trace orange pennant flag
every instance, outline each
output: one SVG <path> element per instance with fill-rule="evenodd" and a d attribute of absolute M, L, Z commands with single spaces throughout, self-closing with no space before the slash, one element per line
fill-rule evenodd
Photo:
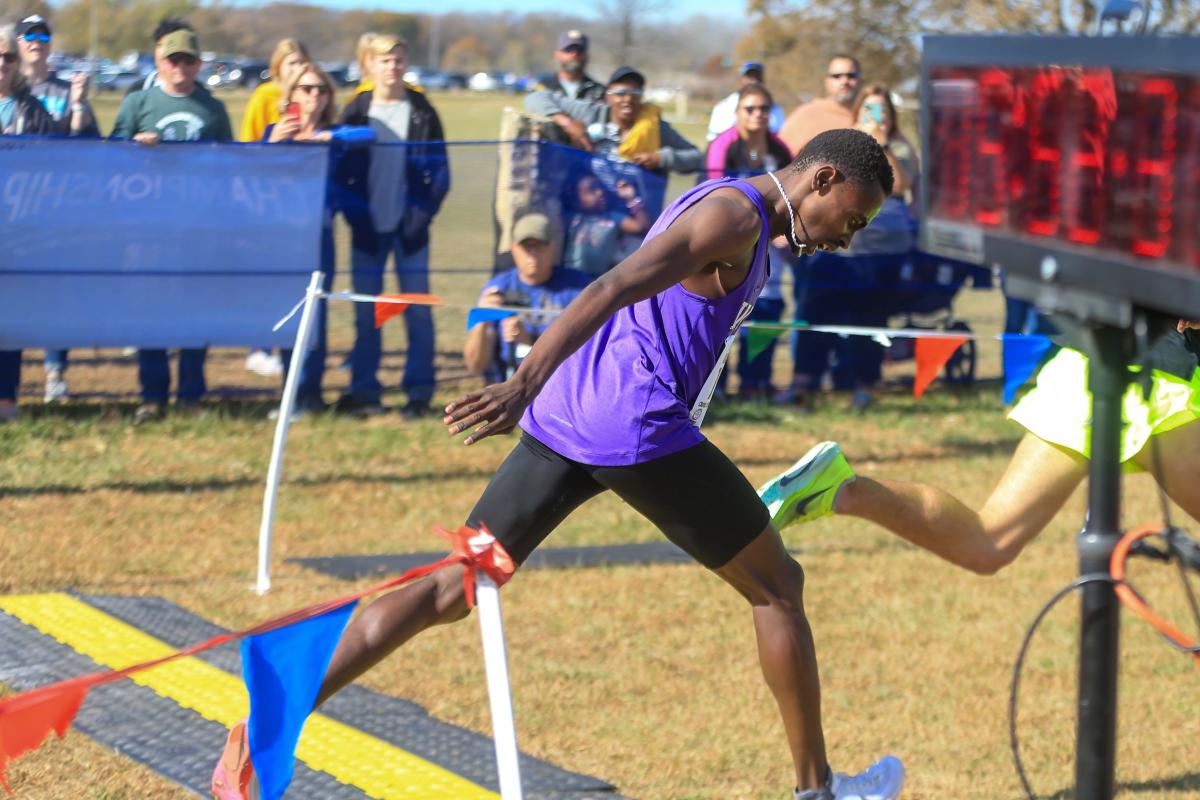
<path fill-rule="evenodd" d="M 388 320 L 404 312 L 408 307 L 409 302 L 424 305 L 441 305 L 443 301 L 440 297 L 432 294 L 416 293 L 407 293 L 405 294 L 382 294 L 378 297 L 408 302 L 378 302 L 374 303 L 375 311 L 375 327 L 380 328 Z"/>
<path fill-rule="evenodd" d="M 45 687 L 41 690 L 35 690 L 0 701 L 0 782 L 11 795 L 11 790 L 5 778 L 5 770 L 7 763 L 28 752 L 38 749 L 53 730 L 60 738 L 64 736 L 80 707 L 93 681 L 81 680 Z"/>
<path fill-rule="evenodd" d="M 917 339 L 915 347 L 916 374 L 913 387 L 914 398 L 919 399 L 947 362 L 969 337 L 922 337 Z"/>

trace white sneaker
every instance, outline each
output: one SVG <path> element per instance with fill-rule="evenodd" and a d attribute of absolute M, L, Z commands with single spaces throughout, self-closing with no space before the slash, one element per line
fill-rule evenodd
<path fill-rule="evenodd" d="M 247 370 L 263 376 L 276 376 L 281 374 L 283 369 L 282 362 L 279 356 L 263 350 L 255 350 L 248 355 L 245 364 Z"/>
<path fill-rule="evenodd" d="M 858 775 L 850 776 L 835 773 L 832 783 L 833 797 L 837 800 L 894 800 L 898 798 L 904 782 L 904 767 L 898 758 L 889 755 L 884 757 Z"/>
<path fill-rule="evenodd" d="M 53 369 L 46 372 L 46 376 L 44 398 L 44 403 L 53 403 L 67 400 L 68 394 L 68 386 L 61 370 Z"/>

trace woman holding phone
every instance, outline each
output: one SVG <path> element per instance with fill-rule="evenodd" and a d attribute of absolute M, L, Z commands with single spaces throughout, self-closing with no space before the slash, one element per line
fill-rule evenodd
<path fill-rule="evenodd" d="M 329 75 L 317 65 L 308 63 L 294 73 L 284 85 L 278 105 L 279 120 L 267 126 L 263 134 L 263 141 L 270 144 L 289 143 L 329 143 L 331 163 L 328 174 L 332 177 L 336 172 L 337 163 L 348 148 L 370 144 L 376 137 L 369 127 L 337 126 L 334 99 L 335 86 Z M 320 390 L 326 361 L 326 321 L 325 304 L 323 300 L 317 308 L 316 341 L 304 358 L 296 404 L 296 415 L 327 409 Z M 336 194 L 328 185 L 321 239 L 321 269 L 324 274 L 323 289 L 327 292 L 331 288 L 335 264 L 334 240 L 332 221 L 336 210 Z M 285 380 L 292 353 L 286 349 L 282 354 Z"/>
<path fill-rule="evenodd" d="M 912 192 L 918 171 L 916 151 L 900 131 L 896 121 L 896 114 L 889 87 L 877 83 L 866 86 L 859 95 L 852 112 L 858 129 L 872 136 L 883 147 L 894 172 L 895 181 L 893 195 L 913 202 Z"/>
<path fill-rule="evenodd" d="M 865 86 L 852 109 L 857 128 L 873 137 L 883 148 L 894 174 L 894 189 L 864 235 L 855 237 L 844 257 L 841 281 L 845 292 L 837 302 L 844 308 L 843 324 L 885 328 L 894 304 L 896 286 L 903 265 L 910 261 L 915 244 L 916 223 L 910 207 L 915 189 L 918 166 L 916 151 L 899 130 L 890 90 L 886 85 L 876 83 Z M 871 389 L 881 380 L 883 347 L 870 337 L 854 336 L 839 340 L 837 347 L 837 365 L 833 374 L 835 388 L 852 391 L 852 408 L 862 411 L 872 403 Z"/>

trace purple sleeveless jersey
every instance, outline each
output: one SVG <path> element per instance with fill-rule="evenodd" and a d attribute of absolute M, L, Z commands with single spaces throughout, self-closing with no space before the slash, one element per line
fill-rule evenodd
<path fill-rule="evenodd" d="M 678 284 L 615 313 L 584 345 L 561 364 L 526 411 L 519 426 L 565 458 L 585 464 L 603 466 L 631 465 L 662 457 L 700 443 L 704 439 L 689 413 L 722 355 L 728 338 L 734 334 L 751 310 L 768 276 L 768 219 L 763 198 L 755 188 L 744 181 L 724 178 L 706 182 L 687 192 L 666 209 L 646 236 L 646 242 L 665 230 L 686 210 L 717 188 L 737 188 L 751 200 L 761 216 L 762 230 L 746 280 L 724 298 L 708 299 L 688 291 Z"/>

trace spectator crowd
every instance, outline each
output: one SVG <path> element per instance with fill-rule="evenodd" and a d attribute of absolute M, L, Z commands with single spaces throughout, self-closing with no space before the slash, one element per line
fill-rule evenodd
<path fill-rule="evenodd" d="M 890 88 L 864 82 L 857 59 L 839 54 L 829 61 L 824 79 L 826 94 L 785 114 L 767 85 L 764 64 L 746 61 L 738 71 L 737 88 L 713 107 L 703 150 L 679 133 L 646 97 L 647 77 L 633 66 L 619 66 L 602 82 L 589 73 L 590 39 L 579 29 L 563 32 L 553 54 L 555 73 L 525 96 L 525 114 L 545 120 L 565 148 L 590 155 L 573 161 L 552 206 L 518 208 L 510 221 L 511 269 L 500 270 L 482 287 L 477 305 L 520 310 L 503 320 L 477 323 L 468 333 L 463 356 L 469 370 L 492 382 L 511 373 L 554 317 L 590 282 L 636 250 L 660 208 L 630 172 L 604 172 L 593 165 L 609 162 L 662 179 L 673 171 L 706 179 L 735 179 L 782 169 L 813 136 L 834 128 L 858 127 L 883 145 L 896 176 L 895 193 L 849 252 L 793 258 L 782 241 L 772 245 L 770 277 L 750 319 L 779 322 L 784 310 L 781 276 L 791 270 L 795 319 L 812 323 L 884 325 L 888 319 L 879 279 L 912 252 L 915 226 L 911 210 L 918 172 L 915 148 L 899 133 Z M 282 39 L 270 58 L 270 79 L 255 88 L 236 129 L 223 103 L 198 80 L 202 55 L 196 33 L 185 20 L 168 17 L 151 32 L 155 71 L 123 98 L 109 137 L 152 147 L 174 142 L 315 143 L 329 148 L 329 175 L 320 244 L 320 264 L 326 291 L 332 286 L 336 259 L 333 220 L 341 214 L 350 231 L 351 286 L 356 293 L 379 294 L 389 261 L 403 293 L 429 292 L 430 227 L 452 187 L 445 132 L 436 107 L 420 88 L 406 83 L 407 44 L 394 35 L 365 33 L 356 45 L 362 80 L 350 100 L 338 108 L 335 83 L 298 39 Z M 54 39 L 50 21 L 36 14 L 0 28 L 0 135 L 49 135 L 98 138 L 104 135 L 91 108 L 85 71 L 62 81 L 47 68 Z M 855 406 L 866 407 L 880 371 L 882 347 L 864 336 L 842 339 L 810 333 L 792 338 L 793 380 L 779 391 L 772 378 L 773 344 L 752 359 L 738 358 L 739 396 L 807 406 L 824 381 L 853 392 Z M 382 413 L 381 338 L 371 305 L 355 304 L 349 387 L 330 405 L 321 390 L 328 355 L 325 308 L 318 308 L 314 346 L 300 361 L 297 414 L 325 410 L 366 417 Z M 413 304 L 403 316 L 408 347 L 401 384 L 406 400 L 400 411 L 408 419 L 428 415 L 436 381 L 434 327 L 430 308 Z M 168 411 L 172 379 L 167 350 L 142 348 L 136 352 L 141 401 L 134 422 L 156 420 Z M 176 410 L 196 408 L 206 393 L 204 347 L 178 351 L 174 393 Z M 22 353 L 0 351 L 0 420 L 16 418 Z M 45 352 L 45 402 L 67 399 L 68 351 Z M 254 351 L 246 363 L 257 371 L 286 371 L 291 355 Z"/>

